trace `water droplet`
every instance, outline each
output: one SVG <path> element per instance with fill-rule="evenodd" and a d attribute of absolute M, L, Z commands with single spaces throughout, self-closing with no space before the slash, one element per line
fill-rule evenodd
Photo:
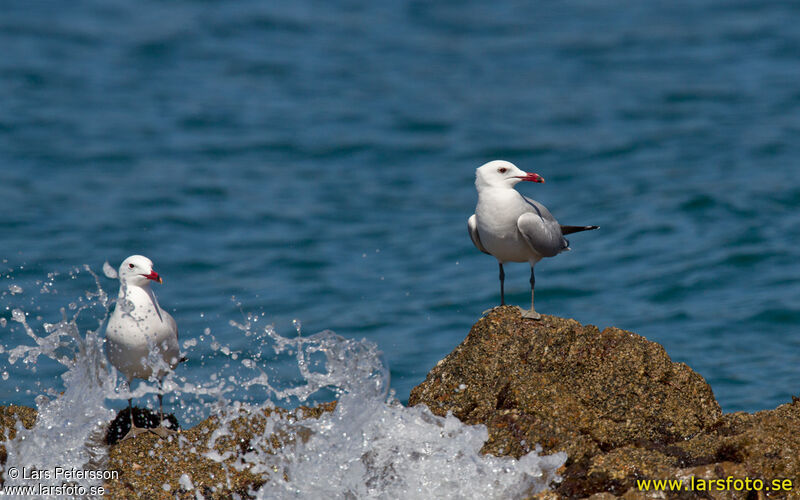
<path fill-rule="evenodd" d="M 194 486 L 189 475 L 185 473 L 180 476 L 179 482 L 181 486 L 184 490 L 190 491 L 194 489 Z"/>
<path fill-rule="evenodd" d="M 106 261 L 103 265 L 103 271 L 105 276 L 110 279 L 116 279 L 118 278 L 118 274 L 116 270 L 110 265 L 108 261 Z"/>
<path fill-rule="evenodd" d="M 294 319 L 293 318 L 292 323 L 297 332 L 298 336 L 300 336 L 301 335 L 302 325 L 301 321 L 298 319 Z"/>
<path fill-rule="evenodd" d="M 2 374 L 2 380 L 4 380 L 4 381 L 9 379 L 9 373 L 7 371 L 3 371 Z"/>
<path fill-rule="evenodd" d="M 25 321 L 25 314 L 21 309 L 17 308 L 15 308 L 12 312 L 12 319 L 17 322 L 22 323 Z"/>
<path fill-rule="evenodd" d="M 23 289 L 19 285 L 11 284 L 13 285 L 9 285 L 8 289 L 12 295 L 19 294 L 23 293 Z"/>

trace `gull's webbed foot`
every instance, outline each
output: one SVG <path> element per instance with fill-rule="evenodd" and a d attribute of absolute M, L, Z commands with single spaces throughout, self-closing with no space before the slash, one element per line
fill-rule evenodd
<path fill-rule="evenodd" d="M 169 436 L 176 435 L 180 432 L 169 428 L 164 425 L 159 425 L 159 426 L 152 428 L 145 429 L 149 431 L 163 439 L 165 439 Z"/>
<path fill-rule="evenodd" d="M 482 317 L 496 310 L 501 307 L 505 307 L 503 305 L 499 305 L 483 311 L 482 313 Z"/>
<path fill-rule="evenodd" d="M 541 315 L 532 308 L 528 310 L 526 310 L 521 307 L 519 307 L 521 314 L 522 317 L 526 319 L 538 320 L 541 319 Z"/>
<path fill-rule="evenodd" d="M 124 441 L 135 437 L 141 434 L 143 434 L 148 432 L 152 429 L 135 426 L 131 426 L 127 433 L 118 441 Z"/>

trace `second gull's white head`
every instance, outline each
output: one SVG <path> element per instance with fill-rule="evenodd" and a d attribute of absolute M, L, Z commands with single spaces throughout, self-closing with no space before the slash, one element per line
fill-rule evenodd
<path fill-rule="evenodd" d="M 477 189 L 480 190 L 485 187 L 500 188 L 506 188 L 511 189 L 519 182 L 524 181 L 544 183 L 544 179 L 536 173 L 529 173 L 520 169 L 510 162 L 502 160 L 494 160 L 483 165 L 476 170 L 476 179 L 475 184 Z"/>

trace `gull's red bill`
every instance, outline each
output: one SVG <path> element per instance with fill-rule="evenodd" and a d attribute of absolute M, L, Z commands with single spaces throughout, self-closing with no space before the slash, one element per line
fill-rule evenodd
<path fill-rule="evenodd" d="M 148 279 L 155 281 L 161 284 L 163 283 L 162 279 L 153 269 L 150 274 L 144 275 L 144 274 L 142 275 Z"/>
<path fill-rule="evenodd" d="M 526 172 L 524 176 L 517 176 L 517 178 L 519 178 L 523 181 L 534 182 L 539 183 L 543 183 L 545 182 L 544 178 L 539 175 L 540 174 Z"/>

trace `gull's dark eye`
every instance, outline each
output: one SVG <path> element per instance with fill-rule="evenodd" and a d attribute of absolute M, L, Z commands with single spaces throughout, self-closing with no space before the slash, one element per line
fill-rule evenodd
<path fill-rule="evenodd" d="M 134 264 L 130 263 L 129 266 L 129 268 L 132 268 L 130 269 L 134 268 Z"/>
<path fill-rule="evenodd" d="M 501 173 L 505 173 L 507 172 L 507 168 L 503 167 L 502 167 L 498 169 L 498 172 Z"/>

